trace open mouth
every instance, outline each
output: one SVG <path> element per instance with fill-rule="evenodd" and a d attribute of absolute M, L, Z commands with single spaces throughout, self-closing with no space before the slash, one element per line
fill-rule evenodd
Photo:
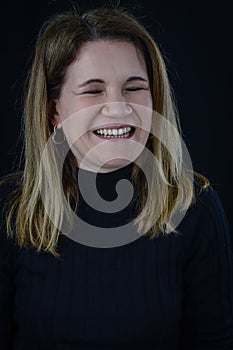
<path fill-rule="evenodd" d="M 132 137 L 135 132 L 135 128 L 130 126 L 121 126 L 123 127 L 108 128 L 104 128 L 98 129 L 94 131 L 94 134 L 100 138 L 105 139 L 128 139 Z"/>

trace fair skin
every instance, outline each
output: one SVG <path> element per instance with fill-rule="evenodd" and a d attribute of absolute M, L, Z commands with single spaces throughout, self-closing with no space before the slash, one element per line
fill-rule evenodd
<path fill-rule="evenodd" d="M 101 41 L 89 42 L 79 51 L 77 58 L 68 68 L 66 80 L 61 91 L 60 98 L 55 101 L 56 107 L 56 113 L 54 117 L 54 124 L 63 128 L 66 138 L 77 160 L 78 166 L 93 171 L 101 167 L 101 172 L 108 172 L 124 166 L 138 157 L 147 141 L 151 125 L 152 100 L 146 67 L 141 55 L 133 44 L 121 41 Z"/>

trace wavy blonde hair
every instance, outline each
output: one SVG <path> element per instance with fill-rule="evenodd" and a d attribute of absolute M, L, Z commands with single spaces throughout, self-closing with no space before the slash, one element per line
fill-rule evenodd
<path fill-rule="evenodd" d="M 77 181 L 77 165 L 73 154 L 69 151 L 64 164 L 62 182 L 60 180 L 57 161 L 59 154 L 57 147 L 51 148 L 45 159 L 46 185 L 50 191 L 46 191 L 42 203 L 41 194 L 41 157 L 53 129 L 51 118 L 54 112 L 51 100 L 59 98 L 61 90 L 66 78 L 66 73 L 69 66 L 74 60 L 81 47 L 87 42 L 99 40 L 120 40 L 133 43 L 143 56 L 147 68 L 153 102 L 153 109 L 171 123 L 181 136 L 179 121 L 166 71 L 166 67 L 158 46 L 143 25 L 126 10 L 118 8 L 99 8 L 82 13 L 75 9 L 58 14 L 49 19 L 42 27 L 37 40 L 34 59 L 27 83 L 27 89 L 24 112 L 25 128 L 25 162 L 23 174 L 17 176 L 17 191 L 11 203 L 7 219 L 8 235 L 16 235 L 18 241 L 21 246 L 31 246 L 40 251 L 47 251 L 57 256 L 56 244 L 60 233 L 58 228 L 64 216 L 63 192 L 70 203 L 74 201 L 78 204 L 79 192 Z M 160 140 L 151 133 L 146 146 L 155 156 L 160 166 L 159 175 L 165 180 L 166 186 L 165 196 L 159 196 L 155 173 L 154 168 L 151 176 L 152 180 L 150 191 L 147 190 L 146 180 L 139 177 L 139 167 L 134 164 L 132 180 L 137 188 L 140 188 L 140 213 L 136 220 L 138 232 L 142 232 L 152 239 L 158 236 L 160 232 L 166 235 L 167 229 L 172 228 L 171 218 L 177 207 L 185 210 L 189 207 L 194 199 L 194 189 L 189 169 L 186 169 L 182 161 L 181 137 L 172 137 L 169 127 L 163 136 L 169 141 L 169 148 L 175 150 L 175 157 L 170 154 Z M 154 219 L 155 213 L 158 208 L 163 208 L 155 224 L 151 225 Z M 196 172 L 196 177 L 202 178 L 204 186 L 208 186 L 208 180 Z M 45 206 L 53 212 L 53 222 L 49 219 Z M 148 194 L 151 200 L 147 202 Z M 56 187 L 56 191 L 50 190 Z"/>

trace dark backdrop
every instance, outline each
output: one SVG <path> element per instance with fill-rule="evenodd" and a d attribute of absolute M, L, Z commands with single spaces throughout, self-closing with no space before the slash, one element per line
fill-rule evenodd
<path fill-rule="evenodd" d="M 233 229 L 232 205 L 231 200 L 233 196 L 232 183 L 232 140 L 233 136 L 231 107 L 232 101 L 232 37 L 230 4 L 223 1 L 214 3 L 210 0 L 201 2 L 173 1 L 159 0 L 154 2 L 146 0 L 141 2 L 129 1 L 121 1 L 122 5 L 128 6 L 133 12 L 146 26 L 158 43 L 166 59 L 170 80 L 174 89 L 179 110 L 183 132 L 183 137 L 189 150 L 195 170 L 200 172 L 208 177 L 219 194 Z M 15 168 L 19 159 L 18 155 L 21 148 L 20 136 L 22 107 L 21 102 L 23 81 L 27 70 L 37 33 L 44 20 L 53 13 L 70 7 L 71 1 L 27 1 L 1 3 L 1 107 L 1 141 L 0 174 L 4 175 Z M 92 7 L 103 3 L 99 1 L 84 1 L 77 1 L 80 7 Z"/>

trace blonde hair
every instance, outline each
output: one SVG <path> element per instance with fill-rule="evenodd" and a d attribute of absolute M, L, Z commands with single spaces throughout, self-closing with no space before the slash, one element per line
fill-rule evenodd
<path fill-rule="evenodd" d="M 25 123 L 25 164 L 23 174 L 17 177 L 18 189 L 10 207 L 7 221 L 8 233 L 13 236 L 15 233 L 20 246 L 32 246 L 39 251 L 44 250 L 57 256 L 56 246 L 59 235 L 59 226 L 64 215 L 63 190 L 70 204 L 73 200 L 78 204 L 79 192 L 77 181 L 77 167 L 75 157 L 70 150 L 65 160 L 62 182 L 60 180 L 57 160 L 59 156 L 59 150 L 51 147 L 45 159 L 46 175 L 46 186 L 50 189 L 55 187 L 57 191 L 46 191 L 42 202 L 40 190 L 41 186 L 41 157 L 53 129 L 51 122 L 52 111 L 49 101 L 59 98 L 60 92 L 66 78 L 67 69 L 76 57 L 81 47 L 87 42 L 99 40 L 121 40 L 133 43 L 137 49 L 141 52 L 147 67 L 153 101 L 153 107 L 154 111 L 166 118 L 169 123 L 174 126 L 181 136 L 179 121 L 166 71 L 165 63 L 158 47 L 149 33 L 128 11 L 118 8 L 100 8 L 81 13 L 75 9 L 54 16 L 46 22 L 41 29 L 37 41 L 34 59 L 27 85 L 27 92 L 24 111 Z M 166 234 L 166 228 L 172 227 L 170 220 L 176 208 L 188 209 L 194 199 L 194 188 L 189 172 L 180 161 L 182 157 L 181 142 L 181 137 L 172 138 L 168 127 L 165 137 L 170 143 L 170 147 L 176 151 L 175 159 L 169 154 L 162 142 L 151 133 L 146 146 L 156 157 L 160 166 L 160 174 L 166 181 L 166 198 L 161 198 L 164 208 L 155 224 L 151 226 L 157 208 L 162 206 L 159 202 L 158 188 L 153 169 L 151 188 L 148 192 L 145 181 L 139 178 L 139 166 L 134 166 L 132 179 L 137 188 L 140 188 L 140 200 L 141 210 L 136 220 L 139 232 L 143 232 L 152 239 L 158 236 L 160 232 Z M 53 213 L 53 223 L 45 210 L 44 203 Z M 208 180 L 196 173 L 196 176 L 203 179 L 204 186 L 208 186 Z M 149 205 L 146 199 L 149 194 L 151 199 Z"/>

